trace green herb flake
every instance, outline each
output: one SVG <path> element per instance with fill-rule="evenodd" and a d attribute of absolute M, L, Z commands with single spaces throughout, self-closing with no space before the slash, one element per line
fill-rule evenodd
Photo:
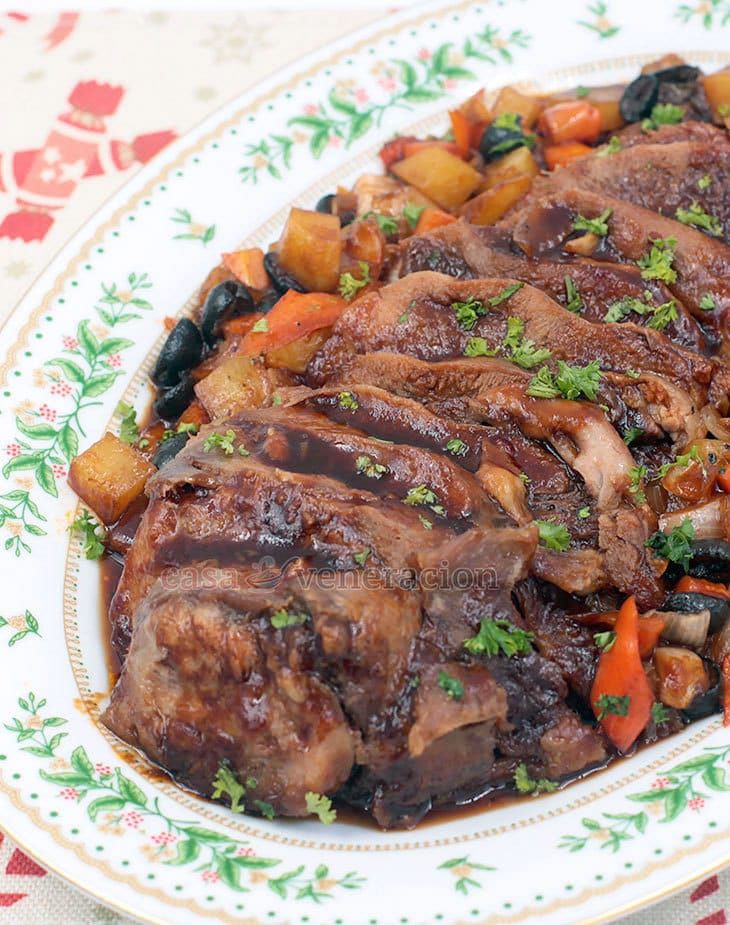
<path fill-rule="evenodd" d="M 609 652 L 613 647 L 617 639 L 617 635 L 614 631 L 598 632 L 594 634 L 594 641 L 597 647 L 604 652 Z"/>
<path fill-rule="evenodd" d="M 205 439 L 203 445 L 203 450 L 207 453 L 216 448 L 221 449 L 225 455 L 233 455 L 235 449 L 234 446 L 235 435 L 234 431 L 229 429 L 223 434 L 216 432 L 211 433 Z"/>
<path fill-rule="evenodd" d="M 419 515 L 419 520 L 424 529 L 431 530 L 433 529 L 433 525 L 431 521 L 423 515 Z"/>
<path fill-rule="evenodd" d="M 650 117 L 642 120 L 641 125 L 642 130 L 646 133 L 655 129 L 662 125 L 673 125 L 681 122 L 684 115 L 684 109 L 680 106 L 670 103 L 657 103 L 653 108 Z"/>
<path fill-rule="evenodd" d="M 348 391 L 339 392 L 338 399 L 338 404 L 341 409 L 354 411 L 359 408 L 359 404 L 354 394 Z"/>
<path fill-rule="evenodd" d="M 671 284 L 677 281 L 677 271 L 672 267 L 677 244 L 676 238 L 662 238 L 651 239 L 651 246 L 648 253 L 640 258 L 637 264 L 642 269 L 641 276 L 645 279 L 656 279 Z"/>
<path fill-rule="evenodd" d="M 545 348 L 538 348 L 533 341 L 524 337 L 524 323 L 520 318 L 511 317 L 507 318 L 507 332 L 503 342 L 504 349 L 508 351 L 507 358 L 512 362 L 524 369 L 531 369 L 546 362 L 552 356 L 551 351 Z"/>
<path fill-rule="evenodd" d="M 532 779 L 529 774 L 526 764 L 522 761 L 516 768 L 514 776 L 514 782 L 516 790 L 521 794 L 537 794 L 553 792 L 557 790 L 558 784 L 548 779 Z"/>
<path fill-rule="evenodd" d="M 252 333 L 267 333 L 269 330 L 269 326 L 268 319 L 264 317 L 255 322 L 251 329 Z"/>
<path fill-rule="evenodd" d="M 446 443 L 445 450 L 452 455 L 460 457 L 466 455 L 469 449 L 468 445 L 465 442 L 458 438 L 452 438 Z"/>
<path fill-rule="evenodd" d="M 240 783 L 236 776 L 226 762 L 221 762 L 212 783 L 213 787 L 212 794 L 212 799 L 219 799 L 224 795 L 229 797 L 231 811 L 235 813 L 242 813 L 245 808 L 243 803 L 243 799 L 246 794 L 246 786 Z"/>
<path fill-rule="evenodd" d="M 538 528 L 539 540 L 546 548 L 556 551 L 565 551 L 569 548 L 571 540 L 570 533 L 564 525 L 558 523 L 553 520 L 535 520 L 535 523 Z"/>
<path fill-rule="evenodd" d="M 439 502 L 438 496 L 424 483 L 409 490 L 402 502 L 411 506 L 427 506 L 435 513 L 441 516 L 445 516 L 445 510 Z"/>
<path fill-rule="evenodd" d="M 710 174 L 706 173 L 699 179 L 697 185 L 700 191 L 706 191 L 711 186 L 712 180 Z"/>
<path fill-rule="evenodd" d="M 716 302 L 714 296 L 710 293 L 704 293 L 699 302 L 699 308 L 704 311 L 712 311 L 717 307 Z"/>
<path fill-rule="evenodd" d="M 654 306 L 648 302 L 635 297 L 625 297 L 621 299 L 611 302 L 604 318 L 604 323 L 617 323 L 623 320 L 632 312 L 642 316 L 652 313 L 654 310 Z"/>
<path fill-rule="evenodd" d="M 403 216 L 411 228 L 415 230 L 419 219 L 425 207 L 409 202 L 407 202 L 403 210 Z"/>
<path fill-rule="evenodd" d="M 554 380 L 555 387 L 564 398 L 574 400 L 584 397 L 591 401 L 595 401 L 597 399 L 601 376 L 599 361 L 593 361 L 584 367 L 570 367 L 564 362 L 558 359 L 557 363 L 558 371 Z"/>
<path fill-rule="evenodd" d="M 717 217 L 707 212 L 700 206 L 699 202 L 694 201 L 688 209 L 678 208 L 675 213 L 677 220 L 685 224 L 702 230 L 715 237 L 721 237 L 723 233 L 723 229 L 722 224 Z"/>
<path fill-rule="evenodd" d="M 648 476 L 648 468 L 644 465 L 633 466 L 629 471 L 630 481 L 628 490 L 633 496 L 636 503 L 643 504 L 646 500 L 646 496 L 643 490 L 643 482 Z"/>
<path fill-rule="evenodd" d="M 639 427 L 634 426 L 627 428 L 623 436 L 623 439 L 626 445 L 629 446 L 644 433 L 644 430 Z"/>
<path fill-rule="evenodd" d="M 510 658 L 518 654 L 529 654 L 532 650 L 533 633 L 517 628 L 507 620 L 482 619 L 480 623 L 479 633 L 463 642 L 463 647 L 472 654 L 479 655 L 495 656 L 501 653 Z"/>
<path fill-rule="evenodd" d="M 136 418 L 136 410 L 128 403 L 121 401 L 117 406 L 117 411 L 121 416 L 119 435 L 119 439 L 126 444 L 133 444 L 139 439 L 139 429 Z"/>
<path fill-rule="evenodd" d="M 479 317 L 486 316 L 487 312 L 482 302 L 471 296 L 465 301 L 451 303 L 451 307 L 455 314 L 457 322 L 467 331 L 471 331 L 477 323 Z"/>
<path fill-rule="evenodd" d="M 79 534 L 82 539 L 82 551 L 86 559 L 95 560 L 101 557 L 105 550 L 104 541 L 106 537 L 106 530 L 98 521 L 94 519 L 88 511 L 83 511 L 68 528 L 71 532 Z"/>
<path fill-rule="evenodd" d="M 340 275 L 339 282 L 338 291 L 346 301 L 350 301 L 364 288 L 371 282 L 370 275 L 370 265 L 365 261 L 359 261 L 359 265 L 362 276 L 359 280 L 348 271 Z"/>
<path fill-rule="evenodd" d="M 635 379 L 639 379 L 642 375 L 639 371 L 629 368 L 625 369 L 625 374 L 630 378 Z"/>
<path fill-rule="evenodd" d="M 690 519 L 686 518 L 668 534 L 660 531 L 655 532 L 646 542 L 646 546 L 652 549 L 657 556 L 676 563 L 682 566 L 683 570 L 687 573 L 693 554 L 691 545 L 696 535 L 695 529 Z"/>
<path fill-rule="evenodd" d="M 603 721 L 608 715 L 627 716 L 631 701 L 631 696 L 619 696 L 604 694 L 597 699 L 596 705 L 599 711 L 597 717 L 599 721 Z"/>
<path fill-rule="evenodd" d="M 578 510 L 577 515 L 579 519 L 588 519 L 591 514 L 591 510 L 589 506 L 584 506 Z"/>
<path fill-rule="evenodd" d="M 525 284 L 524 282 L 515 282 L 502 289 L 498 294 L 488 299 L 488 303 L 491 307 L 495 307 L 511 298 L 514 294 L 523 288 Z"/>
<path fill-rule="evenodd" d="M 371 555 L 371 550 L 368 548 L 364 548 L 352 556 L 358 566 L 363 567 Z"/>
<path fill-rule="evenodd" d="M 560 393 L 555 384 L 554 377 L 548 367 L 543 366 L 531 380 L 527 390 L 528 395 L 534 397 L 548 399 L 552 399 L 558 397 Z"/>
<path fill-rule="evenodd" d="M 656 726 L 660 725 L 666 722 L 670 719 L 671 715 L 670 711 L 660 702 L 656 702 L 652 705 L 651 712 L 651 717 Z"/>
<path fill-rule="evenodd" d="M 576 285 L 572 278 L 567 274 L 564 279 L 566 302 L 565 308 L 574 313 L 579 313 L 584 306 L 584 302 Z"/>
<path fill-rule="evenodd" d="M 697 446 L 693 446 L 690 451 L 684 454 L 678 454 L 672 462 L 666 463 L 659 467 L 657 474 L 657 478 L 664 478 L 672 468 L 685 468 L 693 462 L 698 462 L 705 472 L 704 461 L 698 450 Z"/>
<path fill-rule="evenodd" d="M 308 619 L 308 615 L 304 613 L 291 613 L 282 607 L 271 615 L 270 622 L 273 628 L 278 629 L 283 629 L 304 624 Z"/>
<path fill-rule="evenodd" d="M 305 803 L 307 812 L 318 817 L 320 822 L 327 825 L 333 823 L 337 817 L 337 813 L 332 807 L 331 799 L 326 796 L 309 791 L 305 795 Z"/>
<path fill-rule="evenodd" d="M 440 670 L 438 676 L 438 685 L 446 694 L 449 699 L 453 699 L 459 701 L 464 697 L 464 688 L 462 683 L 456 678 L 449 675 L 444 671 Z"/>
<path fill-rule="evenodd" d="M 498 353 L 497 349 L 489 347 L 486 340 L 482 337 L 473 336 L 469 338 L 464 349 L 464 355 L 471 358 L 480 357 L 493 357 Z"/>
<path fill-rule="evenodd" d="M 275 812 L 273 806 L 268 802 L 261 800 L 254 800 L 253 805 L 260 813 L 265 818 L 272 821 L 275 817 Z"/>
<path fill-rule="evenodd" d="M 399 229 L 399 225 L 398 221 L 395 217 L 370 211 L 362 215 L 362 219 L 374 218 L 380 230 L 387 236 L 398 234 Z"/>
<path fill-rule="evenodd" d="M 589 232 L 601 237 L 605 237 L 609 233 L 608 220 L 612 214 L 612 209 L 608 208 L 603 211 L 597 218 L 587 218 L 579 214 L 573 222 L 573 230 Z"/>
<path fill-rule="evenodd" d="M 384 474 L 388 472 L 388 467 L 382 464 L 375 462 L 368 455 L 359 455 L 356 459 L 356 470 L 358 474 L 364 475 L 369 478 L 380 479 Z"/>
<path fill-rule="evenodd" d="M 590 88 L 586 86 L 579 85 L 575 91 L 576 98 L 581 99 L 589 96 L 590 92 Z"/>
<path fill-rule="evenodd" d="M 597 151 L 596 156 L 599 157 L 605 157 L 616 153 L 622 149 L 622 144 L 620 138 L 615 135 L 610 138 L 609 142 Z"/>

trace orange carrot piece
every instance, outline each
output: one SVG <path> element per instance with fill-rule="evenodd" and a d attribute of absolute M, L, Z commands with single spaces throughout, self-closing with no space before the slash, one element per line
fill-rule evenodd
<path fill-rule="evenodd" d="M 683 576 L 675 587 L 675 591 L 687 593 L 697 593 L 721 598 L 730 600 L 730 590 L 727 586 L 712 582 L 705 579 L 696 578 L 689 576 Z"/>
<path fill-rule="evenodd" d="M 340 296 L 328 293 L 300 293 L 289 289 L 261 321 L 265 321 L 264 329 L 247 333 L 240 345 L 239 352 L 246 355 L 259 354 L 285 345 L 318 329 L 332 326 L 349 304 Z"/>
<path fill-rule="evenodd" d="M 440 209 L 432 207 L 428 207 L 424 209 L 419 218 L 415 230 L 415 234 L 424 234 L 439 227 L 450 224 L 456 221 L 456 217 Z"/>
<path fill-rule="evenodd" d="M 588 154 L 594 149 L 580 142 L 568 142 L 562 144 L 546 146 L 543 151 L 544 157 L 549 170 L 553 170 L 557 167 L 562 167 L 567 166 L 575 160 Z"/>
<path fill-rule="evenodd" d="M 601 114 L 599 110 L 588 102 L 583 100 L 561 102 L 547 108 L 542 112 L 538 123 L 540 132 L 553 144 L 558 144 L 570 141 L 590 142 L 596 140 L 601 130 Z"/>
<path fill-rule="evenodd" d="M 455 143 L 461 156 L 467 156 L 471 148 L 471 124 L 465 113 L 460 110 L 452 110 L 449 113 Z"/>

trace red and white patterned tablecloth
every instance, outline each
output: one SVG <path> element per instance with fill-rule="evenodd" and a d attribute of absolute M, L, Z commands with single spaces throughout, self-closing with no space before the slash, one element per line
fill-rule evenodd
<path fill-rule="evenodd" d="M 0 321 L 0 325 L 51 258 L 122 183 L 175 137 L 273 71 L 344 33 L 388 13 L 362 0 L 359 8 L 348 5 L 347 17 L 333 11 L 267 11 L 263 9 L 240 12 L 124 12 L 0 13 Z M 0 920 L 19 925 L 93 925 L 126 921 L 120 916 L 80 894 L 43 869 L 0 833 Z M 58 208 L 43 226 L 28 223 L 17 204 L 32 201 L 39 171 L 51 169 L 57 148 L 67 142 L 54 133 L 54 124 L 76 94 L 93 93 L 97 84 L 111 84 L 116 88 L 98 152 L 79 152 L 75 170 L 60 179 Z M 724 872 L 673 898 L 624 920 L 631 925 L 728 925 L 730 913 L 730 872 Z M 2 227 L 14 234 L 4 237 Z"/>

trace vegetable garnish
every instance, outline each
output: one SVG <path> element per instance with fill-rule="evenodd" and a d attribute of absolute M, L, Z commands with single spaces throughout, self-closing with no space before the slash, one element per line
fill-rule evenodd
<path fill-rule="evenodd" d="M 294 626 L 301 625 L 307 621 L 308 615 L 304 613 L 291 613 L 282 607 L 271 615 L 270 621 L 272 626 L 276 629 L 282 629 Z"/>
<path fill-rule="evenodd" d="M 605 652 L 609 651 L 614 645 L 616 641 L 616 633 L 613 631 L 606 631 L 594 634 L 594 639 L 596 646 Z"/>
<path fill-rule="evenodd" d="M 451 308 L 454 310 L 457 321 L 465 330 L 469 331 L 473 329 L 477 322 L 478 318 L 488 314 L 482 302 L 471 296 L 465 301 L 451 303 Z"/>
<path fill-rule="evenodd" d="M 717 306 L 714 297 L 711 293 L 706 293 L 701 296 L 699 303 L 699 308 L 704 311 L 713 311 Z"/>
<path fill-rule="evenodd" d="M 407 222 L 411 229 L 415 229 L 419 219 L 424 210 L 425 206 L 419 206 L 411 202 L 407 202 L 403 209 L 403 216 Z"/>
<path fill-rule="evenodd" d="M 684 109 L 677 105 L 670 103 L 657 103 L 653 108 L 650 117 L 641 121 L 641 130 L 646 133 L 651 131 L 662 125 L 668 125 L 677 124 L 682 121 L 684 114 Z"/>
<path fill-rule="evenodd" d="M 519 654 L 529 654 L 532 650 L 532 642 L 535 636 L 530 632 L 518 628 L 506 620 L 483 619 L 480 623 L 479 633 L 463 642 L 464 648 L 472 654 L 492 656 L 497 656 L 500 652 L 509 658 Z"/>
<path fill-rule="evenodd" d="M 205 439 L 203 445 L 203 450 L 207 453 L 216 448 L 221 449 L 225 455 L 233 455 L 235 449 L 233 442 L 236 436 L 234 431 L 229 429 L 223 434 L 216 432 L 209 434 Z"/>
<path fill-rule="evenodd" d="M 344 391 L 338 394 L 338 404 L 341 409 L 354 411 L 358 409 L 359 404 L 353 393 L 348 391 Z"/>
<path fill-rule="evenodd" d="M 522 794 L 537 794 L 553 792 L 557 789 L 558 785 L 557 783 L 548 779 L 532 779 L 529 774 L 526 764 L 522 761 L 516 768 L 514 776 L 514 783 L 518 792 Z"/>
<path fill-rule="evenodd" d="M 422 484 L 409 490 L 402 502 L 411 506 L 417 506 L 422 505 L 427 506 L 435 513 L 440 516 L 445 516 L 445 510 L 439 502 L 438 496 L 425 484 Z"/>
<path fill-rule="evenodd" d="M 644 544 L 653 550 L 656 556 L 663 558 L 681 565 L 685 572 L 688 572 L 690 562 L 693 554 L 691 544 L 695 537 L 695 530 L 694 526 L 689 518 L 685 518 L 678 526 L 673 528 L 669 534 L 659 531 L 655 532 Z"/>
<path fill-rule="evenodd" d="M 686 453 L 677 455 L 674 461 L 663 464 L 657 471 L 656 475 L 659 479 L 665 477 L 672 468 L 687 468 L 691 463 L 696 462 L 705 470 L 704 461 L 696 445 Z"/>
<path fill-rule="evenodd" d="M 465 442 L 458 438 L 452 438 L 447 443 L 445 447 L 447 452 L 455 456 L 465 456 L 469 448 Z"/>
<path fill-rule="evenodd" d="M 424 529 L 431 530 L 433 526 L 432 522 L 422 515 L 419 515 L 419 520 Z"/>
<path fill-rule="evenodd" d="M 369 478 L 380 479 L 388 470 L 387 466 L 373 461 L 368 455 L 359 455 L 356 459 L 356 471 L 360 474 L 364 475 Z"/>
<path fill-rule="evenodd" d="M 582 396 L 592 401 L 596 401 L 601 377 L 599 361 L 593 361 L 584 367 L 570 367 L 563 361 L 557 360 L 558 372 L 554 377 L 548 367 L 542 367 L 531 381 L 527 390 L 527 394 L 533 397 L 552 399 L 560 396 L 574 401 Z"/>
<path fill-rule="evenodd" d="M 100 558 L 105 550 L 104 541 L 106 537 L 106 530 L 99 522 L 94 519 L 88 511 L 83 511 L 70 526 L 69 530 L 82 535 L 82 551 L 86 559 L 93 560 Z"/>
<path fill-rule="evenodd" d="M 627 752 L 650 721 L 654 695 L 644 670 L 639 649 L 639 616 L 634 597 L 630 597 L 624 603 L 619 612 L 614 629 L 616 640 L 611 648 L 602 652 L 600 656 L 590 698 L 596 718 L 601 722 L 604 732 L 619 750 Z"/>
<path fill-rule="evenodd" d="M 519 318 L 510 316 L 507 320 L 507 333 L 503 341 L 504 348 L 510 351 L 507 355 L 507 359 L 525 369 L 531 369 L 547 361 L 552 356 L 551 351 L 545 348 L 538 348 L 533 341 L 524 337 L 524 322 Z"/>
<path fill-rule="evenodd" d="M 488 299 L 488 304 L 493 307 L 497 306 L 510 298 L 517 292 L 523 288 L 525 284 L 524 282 L 517 282 L 507 286 L 503 289 L 495 296 Z"/>
<path fill-rule="evenodd" d="M 649 314 L 654 311 L 654 306 L 648 302 L 635 297 L 625 297 L 621 299 L 611 302 L 604 318 L 604 322 L 609 323 L 616 323 L 621 321 L 632 312 L 641 316 Z"/>
<path fill-rule="evenodd" d="M 340 275 L 338 290 L 341 296 L 348 302 L 354 298 L 360 290 L 364 288 L 371 282 L 370 275 L 370 267 L 367 262 L 362 260 L 358 262 L 363 277 L 359 280 L 348 271 Z"/>
<path fill-rule="evenodd" d="M 668 720 L 671 715 L 668 709 L 660 702 L 655 702 L 651 708 L 651 717 L 656 726 L 660 725 Z"/>
<path fill-rule="evenodd" d="M 641 436 L 644 432 L 642 428 L 635 426 L 627 428 L 627 429 L 623 436 L 623 439 L 627 446 L 632 444 L 637 438 Z"/>
<path fill-rule="evenodd" d="M 463 684 L 456 678 L 449 675 L 444 671 L 440 669 L 437 682 L 439 687 L 444 691 L 449 699 L 460 700 L 463 698 L 464 690 Z"/>
<path fill-rule="evenodd" d="M 569 548 L 571 540 L 570 534 L 566 527 L 551 520 L 535 520 L 538 530 L 540 542 L 547 548 L 556 551 L 564 551 Z"/>
<path fill-rule="evenodd" d="M 374 218 L 383 234 L 387 236 L 397 234 L 399 230 L 399 225 L 398 220 L 394 216 L 377 213 L 371 211 L 363 214 L 362 219 Z"/>
<path fill-rule="evenodd" d="M 668 324 L 677 320 L 678 316 L 676 301 L 671 298 L 669 301 L 653 308 L 652 318 L 648 321 L 648 327 L 661 331 L 665 329 Z"/>
<path fill-rule="evenodd" d="M 126 402 L 120 401 L 117 407 L 117 412 L 122 416 L 120 421 L 119 438 L 122 442 L 129 444 L 134 444 L 138 439 L 140 433 L 136 418 L 136 410 Z"/>
<path fill-rule="evenodd" d="M 368 548 L 364 548 L 353 555 L 354 561 L 361 567 L 363 567 L 371 554 L 371 550 Z"/>
<path fill-rule="evenodd" d="M 261 814 L 265 818 L 272 821 L 275 817 L 275 812 L 273 806 L 269 803 L 259 799 L 253 801 L 253 805 Z"/>
<path fill-rule="evenodd" d="M 336 810 L 333 809 L 331 799 L 326 796 L 309 791 L 305 795 L 305 801 L 307 812 L 311 814 L 316 815 L 323 824 L 331 824 L 336 820 L 337 816 Z"/>
<path fill-rule="evenodd" d="M 711 176 L 709 174 L 705 174 L 698 180 L 698 188 L 702 191 L 706 191 L 710 187 L 712 180 Z"/>
<path fill-rule="evenodd" d="M 577 515 L 579 519 L 587 519 L 590 517 L 591 513 L 590 507 L 584 506 L 578 510 Z"/>
<path fill-rule="evenodd" d="M 493 348 L 489 347 L 486 341 L 483 337 L 474 336 L 469 338 L 464 349 L 464 355 L 468 357 L 478 357 L 482 356 L 487 357 L 495 356 L 498 352 L 497 348 Z"/>
<path fill-rule="evenodd" d="M 645 279 L 657 279 L 667 283 L 674 283 L 677 279 L 677 272 L 672 265 L 674 259 L 677 242 L 675 238 L 662 238 L 651 239 L 651 247 L 648 253 L 641 257 L 637 263 L 642 270 L 641 276 Z"/>
<path fill-rule="evenodd" d="M 720 237 L 723 233 L 723 228 L 719 219 L 715 216 L 705 211 L 700 205 L 698 201 L 694 201 L 688 209 L 681 208 L 677 208 L 675 214 L 676 219 L 682 223 L 707 231 L 711 236 Z"/>
<path fill-rule="evenodd" d="M 610 138 L 608 143 L 596 152 L 596 157 L 604 157 L 612 155 L 622 149 L 622 144 L 620 138 L 615 135 Z"/>
<path fill-rule="evenodd" d="M 566 298 L 566 309 L 572 312 L 576 313 L 580 312 L 584 305 L 581 295 L 573 279 L 568 274 L 564 278 L 564 282 Z"/>
<path fill-rule="evenodd" d="M 604 237 L 609 233 L 608 222 L 613 210 L 609 208 L 603 211 L 597 218 L 587 218 L 579 214 L 573 222 L 572 227 L 574 231 L 584 231 L 592 233 L 600 237 Z"/>
<path fill-rule="evenodd" d="M 255 322 L 251 329 L 251 332 L 256 333 L 268 333 L 269 329 L 269 323 L 268 319 L 264 317 Z"/>
<path fill-rule="evenodd" d="M 212 799 L 218 799 L 224 795 L 229 797 L 231 811 L 235 813 L 243 813 L 245 808 L 243 801 L 247 791 L 256 787 L 256 779 L 248 778 L 244 785 L 240 783 L 236 775 L 225 761 L 221 761 L 213 782 Z"/>
<path fill-rule="evenodd" d="M 646 496 L 642 486 L 644 481 L 649 475 L 648 468 L 644 465 L 633 466 L 629 471 L 630 481 L 628 491 L 633 495 L 634 501 L 638 504 L 643 504 L 646 500 Z"/>

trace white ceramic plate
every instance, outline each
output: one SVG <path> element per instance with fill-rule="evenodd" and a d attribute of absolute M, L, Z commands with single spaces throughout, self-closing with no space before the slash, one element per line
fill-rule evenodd
<path fill-rule="evenodd" d="M 42 277 L 0 334 L 0 419 L 0 560 L 4 584 L 0 626 L 0 822 L 37 859 L 100 900 L 148 922 L 290 922 L 365 925 L 538 922 L 545 925 L 601 921 L 660 897 L 730 861 L 730 738 L 717 719 L 703 723 L 563 792 L 424 826 L 411 833 L 382 833 L 365 826 L 260 820 L 238 816 L 181 792 L 116 743 L 97 721 L 99 703 L 107 689 L 98 565 L 85 560 L 66 529 L 78 506 L 64 479 L 69 459 L 105 431 L 122 396 L 142 408 L 148 400 L 145 372 L 163 336 L 162 318 L 179 312 L 222 250 L 273 240 L 292 201 L 309 207 L 320 195 L 376 166 L 377 146 L 393 133 L 442 129 L 447 106 L 477 89 L 522 80 L 547 88 L 631 78 L 643 62 L 672 49 L 711 69 L 727 62 L 728 4 L 715 0 L 693 6 L 668 0 L 514 1 L 428 5 L 399 15 L 323 50 L 228 106 L 142 172 L 65 250 Z"/>

